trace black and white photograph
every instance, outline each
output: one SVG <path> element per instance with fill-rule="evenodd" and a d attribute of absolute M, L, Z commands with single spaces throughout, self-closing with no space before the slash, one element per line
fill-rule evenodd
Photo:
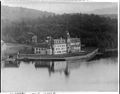
<path fill-rule="evenodd" d="M 87 2 L 74 0 L 70 2 L 67 0 L 65 3 L 63 0 L 59 1 L 51 0 L 2 0 L 1 3 L 1 92 L 5 93 L 6 92 L 40 92 L 44 91 L 65 92 L 118 92 L 119 82 L 118 76 L 119 71 L 118 56 L 119 56 L 118 51 L 118 36 L 118 2 Z"/>

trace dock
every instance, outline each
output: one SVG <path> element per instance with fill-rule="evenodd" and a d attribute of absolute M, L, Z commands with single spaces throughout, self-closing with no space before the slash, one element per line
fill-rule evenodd
<path fill-rule="evenodd" d="M 18 54 L 17 60 L 22 60 L 26 59 L 31 60 L 65 60 L 65 57 L 64 56 L 56 55 L 43 55 L 29 54 L 20 54 L 19 56 Z"/>

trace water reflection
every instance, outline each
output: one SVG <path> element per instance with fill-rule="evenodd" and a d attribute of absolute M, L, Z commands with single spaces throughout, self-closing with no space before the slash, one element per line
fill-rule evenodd
<path fill-rule="evenodd" d="M 65 76 L 69 76 L 70 73 L 68 65 L 71 64 L 66 61 L 33 61 L 35 68 L 47 68 L 49 73 L 49 75 L 50 77 L 52 73 L 59 73 L 57 72 L 61 73 L 64 72 Z"/>
<path fill-rule="evenodd" d="M 57 73 L 62 73 L 63 72 L 66 77 L 69 77 L 70 73 L 70 70 L 73 69 L 79 68 L 81 63 L 77 62 L 73 62 L 63 61 L 16 61 L 15 62 L 9 61 L 6 62 L 4 62 L 4 68 L 12 67 L 10 68 L 14 67 L 18 68 L 23 66 L 19 66 L 22 64 L 20 63 L 24 63 L 23 67 L 26 63 L 27 65 L 32 64 L 33 67 L 34 65 L 35 69 L 46 68 L 48 71 L 50 77 L 52 75 L 50 74 Z"/>
<path fill-rule="evenodd" d="M 15 62 L 11 61 L 2 61 L 3 65 L 2 67 L 7 68 L 12 68 L 10 67 L 14 68 L 18 68 L 20 65 L 20 61 L 13 61 Z"/>
<path fill-rule="evenodd" d="M 118 81 L 117 64 L 117 59 L 114 60 L 110 59 L 102 59 L 100 60 L 96 60 L 88 62 L 84 62 L 76 61 L 72 62 L 62 61 L 18 61 L 6 63 L 4 61 L 5 66 L 4 66 L 1 71 L 2 79 L 2 91 L 29 91 L 48 90 L 53 90 L 58 91 L 56 90 L 63 91 L 75 91 L 73 90 L 82 91 L 97 91 L 95 90 L 104 91 L 116 91 L 118 90 L 117 85 L 118 87 Z M 18 65 L 15 67 L 14 68 L 9 66 L 9 68 L 5 65 L 9 65 L 10 64 L 11 66 L 16 65 Z M 14 87 L 13 85 L 14 83 Z"/>

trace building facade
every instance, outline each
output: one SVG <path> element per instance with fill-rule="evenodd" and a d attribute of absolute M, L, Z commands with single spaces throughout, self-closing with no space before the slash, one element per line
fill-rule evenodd
<path fill-rule="evenodd" d="M 72 53 L 76 52 L 80 52 L 81 50 L 81 43 L 80 38 L 71 38 L 70 41 L 71 41 L 70 45 L 71 47 L 71 51 Z"/>
<path fill-rule="evenodd" d="M 33 50 L 35 55 L 36 54 L 46 55 L 59 54 L 74 53 L 82 51 L 81 50 L 81 43 L 80 38 L 71 38 L 69 33 L 70 32 L 66 31 L 67 35 L 67 38 L 65 39 L 61 38 L 57 39 L 52 39 L 52 37 L 48 37 L 46 41 L 47 42 L 41 43 L 39 44 L 37 41 L 37 36 L 33 36 L 32 39 L 32 43 L 34 43 Z"/>
<path fill-rule="evenodd" d="M 51 55 L 52 54 L 52 50 L 50 46 L 46 44 L 36 44 L 38 45 L 34 45 L 33 48 L 34 54 L 47 55 Z"/>
<path fill-rule="evenodd" d="M 53 49 L 54 51 L 53 50 L 54 54 L 63 54 L 67 53 L 67 47 L 66 40 L 62 38 L 58 39 L 54 39 L 53 42 L 54 40 L 53 45 Z"/>
<path fill-rule="evenodd" d="M 70 32 L 66 31 L 67 35 L 67 52 L 69 53 L 80 52 L 81 50 L 81 43 L 80 38 L 71 38 L 69 33 Z"/>

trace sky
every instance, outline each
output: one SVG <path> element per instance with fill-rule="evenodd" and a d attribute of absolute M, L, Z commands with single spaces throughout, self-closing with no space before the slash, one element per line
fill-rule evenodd
<path fill-rule="evenodd" d="M 2 0 L 2 5 L 4 5 L 14 7 L 22 7 L 27 8 L 40 10 L 44 11 L 53 12 L 58 14 L 67 13 L 86 13 L 90 11 L 94 11 L 95 9 L 108 8 L 113 7 L 117 7 L 117 3 L 116 2 L 112 3 L 114 2 L 77 2 L 78 1 L 76 0 L 76 2 L 56 2 L 54 0 L 50 2 L 49 0 L 45 1 L 41 0 Z"/>

